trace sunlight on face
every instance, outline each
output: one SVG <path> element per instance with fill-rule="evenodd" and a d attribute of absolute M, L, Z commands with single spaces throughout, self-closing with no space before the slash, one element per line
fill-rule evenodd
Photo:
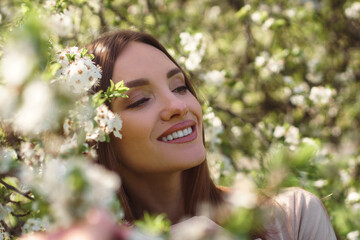
<path fill-rule="evenodd" d="M 199 165 L 205 158 L 205 150 L 202 137 L 202 119 L 201 106 L 195 97 L 190 93 L 185 84 L 185 77 L 181 71 L 163 52 L 152 46 L 143 43 L 131 42 L 119 55 L 114 65 L 113 79 L 115 83 L 123 80 L 130 89 L 126 94 L 130 97 L 118 99 L 112 103 L 112 110 L 120 115 L 123 121 L 123 140 L 113 139 L 113 146 L 121 164 L 122 171 L 129 171 L 137 173 L 160 173 L 180 171 Z"/>

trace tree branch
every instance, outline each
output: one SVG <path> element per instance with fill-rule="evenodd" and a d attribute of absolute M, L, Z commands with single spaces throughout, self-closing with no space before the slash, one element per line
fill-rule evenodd
<path fill-rule="evenodd" d="M 4 185 L 7 189 L 12 190 L 27 198 L 31 200 L 34 200 L 34 198 L 30 196 L 29 197 L 29 192 L 25 193 L 22 192 L 16 188 L 8 184 L 1 179 L 0 178 L 0 183 Z"/>

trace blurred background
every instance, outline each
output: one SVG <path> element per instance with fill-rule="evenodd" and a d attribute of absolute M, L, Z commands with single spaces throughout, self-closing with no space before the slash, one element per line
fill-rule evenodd
<path fill-rule="evenodd" d="M 43 86 L 29 87 L 37 78 L 44 82 L 50 82 L 54 75 L 54 55 L 57 50 L 74 46 L 83 47 L 102 33 L 116 29 L 132 29 L 148 32 L 158 39 L 184 68 L 195 84 L 203 107 L 210 170 L 216 183 L 227 186 L 231 185 L 240 174 L 252 179 L 257 187 L 274 189 L 278 187 L 299 186 L 315 194 L 323 201 L 339 239 L 360 239 L 360 73 L 360 1 L 348 0 L 295 0 L 291 1 L 277 0 L 110 0 L 1 0 L 0 5 L 0 119 L 1 123 L 0 136 L 3 148 L 0 166 L 0 180 L 8 184 L 19 185 L 15 171 L 27 159 L 19 153 L 20 142 L 34 139 L 31 150 L 43 148 L 45 153 L 53 150 L 45 143 L 54 140 L 53 135 L 60 135 L 63 118 L 61 114 L 54 112 L 52 101 L 56 102 L 56 106 L 65 106 L 69 99 L 60 98 L 64 93 L 50 92 Z M 34 217 L 36 213 L 26 215 L 14 202 L 23 201 L 30 205 L 29 196 L 15 200 L 9 196 L 14 193 L 3 184 L 0 190 L 0 217 L 3 233 L 12 226 L 13 236 L 20 233 L 27 217 Z M 22 129 L 22 133 L 31 137 L 16 138 L 11 130 L 15 125 Z M 33 137 L 44 131 L 53 132 L 50 138 Z M 31 163 L 37 165 L 46 161 L 45 155 L 41 155 Z M 15 150 L 15 156 L 5 151 L 5 147 Z M 40 93 L 42 99 L 28 101 Z M 25 216 L 13 216 L 17 209 Z M 41 116 L 42 121 L 29 116 Z"/>

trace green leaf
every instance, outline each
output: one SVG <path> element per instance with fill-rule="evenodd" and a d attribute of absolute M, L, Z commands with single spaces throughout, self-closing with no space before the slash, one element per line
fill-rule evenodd
<path fill-rule="evenodd" d="M 150 235 L 155 236 L 165 235 L 169 233 L 170 229 L 171 222 L 168 220 L 166 214 L 152 215 L 151 215 L 147 212 L 145 212 L 144 217 L 142 220 L 135 221 L 135 225 L 139 227 L 141 230 Z"/>
<path fill-rule="evenodd" d="M 237 17 L 235 18 L 241 19 L 245 18 L 249 13 L 251 9 L 252 8 L 248 5 L 244 5 L 246 6 L 243 6 L 240 10 L 236 12 L 235 16 Z"/>
<path fill-rule="evenodd" d="M 82 52 L 81 53 L 81 57 L 84 57 L 86 54 L 88 50 L 86 49 L 88 48 L 83 48 Z"/>
<path fill-rule="evenodd" d="M 110 91 L 113 91 L 114 89 L 114 83 L 111 79 L 110 81 Z"/>

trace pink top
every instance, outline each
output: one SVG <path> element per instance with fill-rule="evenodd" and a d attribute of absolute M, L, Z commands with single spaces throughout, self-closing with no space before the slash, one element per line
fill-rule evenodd
<path fill-rule="evenodd" d="M 336 237 L 327 213 L 321 201 L 314 195 L 300 188 L 288 188 L 274 198 L 274 213 L 265 226 L 269 231 L 270 239 L 283 240 L 336 240 Z"/>

